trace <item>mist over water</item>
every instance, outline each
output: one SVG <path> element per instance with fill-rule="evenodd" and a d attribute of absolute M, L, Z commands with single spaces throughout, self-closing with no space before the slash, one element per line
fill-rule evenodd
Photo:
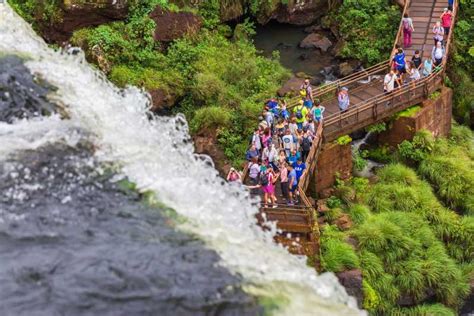
<path fill-rule="evenodd" d="M 192 266 L 182 273 L 188 277 L 202 277 L 206 280 L 215 279 L 201 269 L 205 266 L 212 272 L 219 260 L 219 282 L 209 284 L 209 292 L 203 287 L 203 298 L 187 292 L 190 283 L 185 278 L 169 289 L 172 293 L 182 286 L 183 296 L 198 305 L 205 301 L 224 284 L 233 285 L 242 283 L 245 290 L 250 293 L 282 298 L 285 303 L 279 313 L 298 315 L 359 315 L 354 299 L 349 298 L 333 274 L 318 275 L 305 264 L 305 260 L 288 254 L 286 250 L 274 244 L 270 233 L 265 233 L 257 226 L 254 215 L 257 211 L 245 189 L 225 184 L 206 160 L 196 156 L 188 132 L 186 119 L 182 116 L 148 118 L 149 97 L 135 87 L 121 91 L 108 82 L 102 75 L 87 64 L 82 54 L 75 56 L 52 51 L 6 4 L 0 4 L 0 52 L 17 54 L 26 57 L 25 66 L 35 75 L 58 89 L 48 98 L 65 106 L 70 120 L 62 120 L 56 115 L 17 121 L 12 124 L 0 123 L 0 140 L 4 148 L 0 149 L 0 160 L 12 164 L 24 158 L 11 158 L 14 154 L 28 149 L 40 153 L 43 147 L 60 139 L 81 154 L 84 148 L 78 147 L 84 136 L 94 149 L 90 155 L 93 163 L 79 159 L 77 166 L 89 166 L 91 174 L 99 166 L 111 164 L 120 167 L 119 172 L 137 184 L 139 191 L 153 191 L 157 199 L 173 209 L 187 221 L 178 228 L 188 234 L 194 234 L 219 254 L 206 262 L 205 255 L 196 267 Z M 90 253 L 90 260 L 106 260 L 108 254 L 131 257 L 122 266 L 139 266 L 157 259 L 170 261 L 179 271 L 178 260 L 166 259 L 177 257 L 158 236 L 156 248 L 141 249 L 139 253 L 129 253 L 115 237 L 122 234 L 132 236 L 137 227 L 124 220 L 116 220 L 119 214 L 115 203 L 103 206 L 103 212 L 110 212 L 114 228 L 109 237 L 97 238 L 97 245 L 80 249 Z M 80 199 L 67 212 L 77 225 L 84 222 L 88 212 L 99 205 L 101 192 L 108 187 L 99 187 L 94 192 L 98 195 L 97 199 Z M 253 301 L 237 290 L 231 292 L 229 300 L 235 299 L 241 314 L 258 313 Z M 156 277 L 147 266 L 121 284 L 133 287 L 133 279 L 140 284 Z M 13 194 L 12 205 L 18 209 L 12 213 L 28 216 L 37 206 L 21 207 L 23 201 Z M 67 211 L 55 208 L 45 196 L 44 212 L 51 212 L 49 221 L 61 220 L 61 214 Z M 76 282 L 70 292 L 60 293 L 68 306 L 81 301 L 81 296 L 74 292 Z M 153 235 L 154 229 L 160 230 L 162 226 L 153 224 L 145 216 L 139 220 L 149 223 L 145 231 L 138 229 L 146 239 Z M 88 269 L 84 263 L 72 275 L 87 284 Z M 33 273 L 33 279 L 44 279 L 54 264 L 45 264 L 45 268 Z M 108 295 L 96 295 L 104 312 L 114 304 L 109 301 Z M 137 206 L 126 206 L 126 216 L 142 216 L 135 213 L 148 214 Z M 68 252 L 67 247 L 56 241 L 49 245 L 53 252 Z M 47 147 L 47 157 L 54 157 L 62 152 L 60 148 Z M 54 234 L 72 236 L 72 231 L 57 229 Z M 139 291 L 129 306 L 137 306 L 135 299 L 147 294 Z M 8 297 L 20 297 L 21 293 L 7 290 Z M 11 253 L 15 247 L 7 244 L 4 253 Z M 29 232 L 35 225 L 25 225 L 22 231 Z M 75 200 L 64 195 L 65 205 Z M 13 266 L 5 265 L 4 272 L 13 271 Z M 79 182 L 74 190 L 82 190 L 84 183 Z M 55 189 L 48 189 L 42 192 L 50 194 Z M 35 196 L 39 204 L 43 196 Z M 115 289 L 112 285 L 108 290 L 115 293 Z M 137 313 L 138 309 L 131 309 L 131 314 Z M 24 254 L 19 249 L 16 257 Z M 6 176 L 11 171 L 4 169 Z M 3 193 L 9 189 L 1 187 Z M 193 291 L 202 291 L 199 287 Z"/>

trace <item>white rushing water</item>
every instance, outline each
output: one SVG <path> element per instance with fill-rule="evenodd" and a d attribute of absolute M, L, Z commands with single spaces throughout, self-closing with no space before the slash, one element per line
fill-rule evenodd
<path fill-rule="evenodd" d="M 147 117 L 148 96 L 134 87 L 122 92 L 111 84 L 97 71 L 85 62 L 83 55 L 73 56 L 53 51 L 5 4 L 0 4 L 0 53 L 12 53 L 27 56 L 26 66 L 33 72 L 57 87 L 54 98 L 66 106 L 71 118 L 63 121 L 55 117 L 18 122 L 12 125 L 0 124 L 1 157 L 13 151 L 21 149 L 34 149 L 50 140 L 55 140 L 62 136 L 74 141 L 74 131 L 76 127 L 88 131 L 97 148 L 97 156 L 104 161 L 112 161 L 120 164 L 124 175 L 137 184 L 140 190 L 152 190 L 158 199 L 189 220 L 181 228 L 196 234 L 221 255 L 223 265 L 232 272 L 241 274 L 246 282 L 246 290 L 252 293 L 266 293 L 271 297 L 281 297 L 286 303 L 281 313 L 289 315 L 356 315 L 365 314 L 356 308 L 355 300 L 348 296 L 333 274 L 316 275 L 313 269 L 306 266 L 304 260 L 288 254 L 286 250 L 274 244 L 269 233 L 264 233 L 255 223 L 254 214 L 258 211 L 252 205 L 248 194 L 241 188 L 225 184 L 212 167 L 194 154 L 187 130 L 187 124 L 183 116 L 161 117 L 151 120 Z"/>

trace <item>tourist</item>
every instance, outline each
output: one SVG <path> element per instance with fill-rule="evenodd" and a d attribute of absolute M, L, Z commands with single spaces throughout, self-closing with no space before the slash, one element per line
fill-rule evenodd
<path fill-rule="evenodd" d="M 432 59 L 435 67 L 439 66 L 442 62 L 445 54 L 445 51 L 443 47 L 442 48 L 442 44 L 439 40 L 434 48 L 433 46 L 432 53 Z"/>
<path fill-rule="evenodd" d="M 384 80 L 383 89 L 384 87 L 384 92 L 385 94 L 389 94 L 393 91 L 395 87 L 396 77 L 396 72 L 392 69 L 389 73 L 385 75 Z"/>
<path fill-rule="evenodd" d="M 294 114 L 296 119 L 296 123 L 299 129 L 302 129 L 306 116 L 308 113 L 308 108 L 304 106 L 304 102 L 301 100 L 294 110 Z"/>
<path fill-rule="evenodd" d="M 274 121 L 274 114 L 270 111 L 264 111 L 263 113 L 263 117 L 264 117 L 266 124 L 267 122 L 267 127 L 271 130 L 273 129 Z"/>
<path fill-rule="evenodd" d="M 257 128 L 252 136 L 251 145 L 255 146 L 255 147 L 259 152 L 262 148 L 262 144 L 261 141 L 260 132 L 261 132 L 259 128 Z"/>
<path fill-rule="evenodd" d="M 435 46 L 436 46 L 438 42 L 443 43 L 444 35 L 444 29 L 441 25 L 441 21 L 437 21 L 433 27 L 433 31 L 434 37 L 433 36 Z"/>
<path fill-rule="evenodd" d="M 432 71 L 433 68 L 433 64 L 432 59 L 429 58 L 425 60 L 423 64 L 423 70 L 422 72 L 425 77 L 430 75 Z"/>
<path fill-rule="evenodd" d="M 276 176 L 271 167 L 266 168 L 265 166 L 262 166 L 260 173 L 260 183 L 264 196 L 264 207 L 268 207 L 266 203 L 269 203 L 273 204 L 273 208 L 275 208 L 278 206 L 276 204 L 277 200 L 275 196 L 274 189 L 274 183 L 276 180 Z"/>
<path fill-rule="evenodd" d="M 297 188 L 298 182 L 296 172 L 291 164 L 287 165 L 288 171 L 288 182 L 289 194 L 288 205 L 294 205 L 294 204 L 296 197 Z"/>
<path fill-rule="evenodd" d="M 414 55 L 411 60 L 415 67 L 420 71 L 422 66 L 422 57 L 420 55 L 420 51 L 418 50 L 416 50 Z"/>
<path fill-rule="evenodd" d="M 407 65 L 407 69 L 412 87 L 412 96 L 415 96 L 416 94 L 415 88 L 416 86 L 416 81 L 420 79 L 421 77 L 419 71 L 412 62 L 408 62 Z"/>
<path fill-rule="evenodd" d="M 305 169 L 306 169 L 306 165 L 305 164 L 301 158 L 299 158 L 296 163 L 293 164 L 293 167 L 296 173 L 297 180 L 299 183 L 301 176 L 302 176 Z"/>
<path fill-rule="evenodd" d="M 450 9 L 447 8 L 446 7 L 440 17 L 441 21 L 441 24 L 444 29 L 444 34 L 447 36 L 449 36 L 450 29 L 452 22 L 452 13 Z"/>
<path fill-rule="evenodd" d="M 256 148 L 255 145 L 252 144 L 248 150 L 247 151 L 246 156 L 246 160 L 249 161 L 253 160 L 253 158 L 257 158 L 257 160 L 259 156 L 259 152 Z"/>
<path fill-rule="evenodd" d="M 268 147 L 272 142 L 272 135 L 271 130 L 268 126 L 264 131 L 262 137 L 261 135 L 262 144 L 264 148 Z"/>
<path fill-rule="evenodd" d="M 306 161 L 307 158 L 311 149 L 312 142 L 312 138 L 308 131 L 306 131 L 303 136 L 302 138 L 301 145 L 301 153 L 302 157 L 301 157 L 303 161 Z"/>
<path fill-rule="evenodd" d="M 408 13 L 405 13 L 402 19 L 403 31 L 403 35 L 404 37 L 403 42 L 403 46 L 406 48 L 411 47 L 412 39 L 412 34 L 415 30 L 413 25 L 413 21 L 408 15 Z"/>
<path fill-rule="evenodd" d="M 289 164 L 292 165 L 298 161 L 298 158 L 299 160 L 301 156 L 300 152 L 295 149 L 293 149 L 290 153 L 287 158 Z"/>
<path fill-rule="evenodd" d="M 308 132 L 312 135 L 316 134 L 315 133 L 315 126 L 313 118 L 313 114 L 309 113 L 308 113 L 306 121 L 303 124 L 303 132 L 309 131 Z"/>
<path fill-rule="evenodd" d="M 285 100 L 283 100 L 281 106 L 280 113 L 280 117 L 281 117 L 286 120 L 288 120 L 290 116 L 290 115 L 287 109 L 287 105 Z"/>
<path fill-rule="evenodd" d="M 294 135 L 296 135 L 296 132 L 298 128 L 298 125 L 296 121 L 296 117 L 292 116 L 294 117 L 291 117 L 290 124 L 289 122 L 288 129 L 289 129 L 291 134 Z"/>
<path fill-rule="evenodd" d="M 302 129 L 298 128 L 296 134 L 293 136 L 295 137 L 296 149 L 299 153 L 300 150 L 301 144 L 303 136 L 304 133 Z"/>
<path fill-rule="evenodd" d="M 288 171 L 286 162 L 283 162 L 280 166 L 280 185 L 283 197 L 287 202 L 288 200 L 289 195 L 288 184 Z"/>
<path fill-rule="evenodd" d="M 344 87 L 343 87 L 338 94 L 338 104 L 341 112 L 343 113 L 347 111 L 349 106 L 350 106 L 350 101 L 348 92 L 348 88 Z"/>
<path fill-rule="evenodd" d="M 237 171 L 232 167 L 231 167 L 226 179 L 227 179 L 228 182 L 241 182 L 241 176 L 239 172 Z"/>
<path fill-rule="evenodd" d="M 250 183 L 253 185 L 258 185 L 258 178 L 260 171 L 260 166 L 258 163 L 258 158 L 254 157 L 249 164 L 249 173 Z"/>
<path fill-rule="evenodd" d="M 394 70 L 395 74 L 395 89 L 398 88 L 399 88 L 403 85 L 402 78 L 402 77 L 399 71 L 398 70 Z"/>
<path fill-rule="evenodd" d="M 323 120 L 323 114 L 325 110 L 325 107 L 320 104 L 319 100 L 316 100 L 316 105 L 313 109 L 312 112 L 314 120 L 319 126 Z"/>
<path fill-rule="evenodd" d="M 265 156 L 266 160 L 273 169 L 274 171 L 278 171 L 277 162 L 278 156 L 278 152 L 276 148 L 275 144 L 272 143 L 269 147 L 265 148 L 263 154 L 262 152 L 262 157 Z"/>
<path fill-rule="evenodd" d="M 285 134 L 286 127 L 285 126 L 285 121 L 281 118 L 280 118 L 275 126 L 276 134 L 278 138 L 279 147 L 281 147 L 283 146 L 282 142 L 282 138 Z"/>
<path fill-rule="evenodd" d="M 294 140 L 294 136 L 292 135 L 291 134 L 290 130 L 288 129 L 282 139 L 283 141 L 283 148 L 285 151 L 287 157 L 290 155 L 291 151 L 296 149 L 295 143 Z"/>
<path fill-rule="evenodd" d="M 303 83 L 300 88 L 300 94 L 303 99 L 309 99 L 313 104 L 314 100 L 313 102 L 312 88 L 309 79 L 305 79 Z"/>
<path fill-rule="evenodd" d="M 453 11 L 454 5 L 454 0 L 448 0 L 448 9 L 451 11 Z"/>
<path fill-rule="evenodd" d="M 394 61 L 395 68 L 398 72 L 401 78 L 403 79 L 403 74 L 406 73 L 406 65 L 405 54 L 403 50 L 404 49 L 399 48 L 397 51 L 397 52 L 393 58 L 393 63 Z"/>
<path fill-rule="evenodd" d="M 281 166 L 285 163 L 286 163 L 287 156 L 284 149 L 280 149 L 280 151 L 278 157 L 279 168 L 281 168 Z"/>

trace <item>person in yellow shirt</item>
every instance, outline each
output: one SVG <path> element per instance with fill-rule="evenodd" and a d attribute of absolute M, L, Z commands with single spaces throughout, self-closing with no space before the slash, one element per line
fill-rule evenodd
<path fill-rule="evenodd" d="M 301 100 L 298 105 L 294 108 L 293 113 L 295 114 L 296 120 L 297 125 L 299 129 L 303 129 L 303 123 L 305 122 L 308 111 L 307 107 L 304 106 L 304 102 L 305 101 Z"/>

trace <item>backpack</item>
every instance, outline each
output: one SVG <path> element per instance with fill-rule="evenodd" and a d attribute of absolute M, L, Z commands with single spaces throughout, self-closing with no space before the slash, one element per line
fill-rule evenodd
<path fill-rule="evenodd" d="M 311 147 L 311 139 L 310 141 L 309 137 L 303 137 L 302 142 L 302 147 L 304 151 L 309 151 Z"/>
<path fill-rule="evenodd" d="M 260 184 L 263 186 L 267 186 L 269 183 L 268 175 L 265 173 L 261 173 L 260 176 Z"/>
<path fill-rule="evenodd" d="M 405 31 L 409 31 L 410 29 L 410 24 L 408 18 L 404 18 L 403 21 L 403 28 Z"/>
<path fill-rule="evenodd" d="M 297 119 L 301 119 L 303 118 L 302 109 L 303 111 L 303 106 L 299 106 L 297 109 L 296 116 Z"/>
<path fill-rule="evenodd" d="M 301 88 L 303 89 L 300 89 L 300 94 L 302 97 L 306 97 L 307 95 L 307 90 L 305 88 Z"/>

